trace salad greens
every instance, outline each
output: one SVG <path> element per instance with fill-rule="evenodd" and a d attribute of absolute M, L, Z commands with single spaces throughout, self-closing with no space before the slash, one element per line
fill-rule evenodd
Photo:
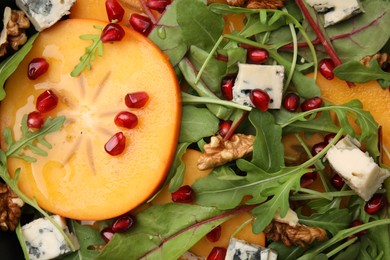
<path fill-rule="evenodd" d="M 209 175 L 196 181 L 192 186 L 196 194 L 196 204 L 169 204 L 149 206 L 136 214 L 137 224 L 126 233 L 117 233 L 106 246 L 97 229 L 71 221 L 73 231 L 77 234 L 81 248 L 64 259 L 177 259 L 216 226 L 243 212 L 250 212 L 253 217 L 253 233 L 260 233 L 267 227 L 278 211 L 283 218 L 292 204 L 297 213 L 301 224 L 324 228 L 328 233 L 327 241 L 314 243 L 308 247 L 286 247 L 282 243 L 270 241 L 269 247 L 277 251 L 280 259 L 390 259 L 390 223 L 388 202 L 380 213 L 374 216 L 367 214 L 364 210 L 364 201 L 345 185 L 339 192 L 331 185 L 327 176 L 327 162 L 323 159 L 326 152 L 344 135 L 350 135 L 363 143 L 368 154 L 382 167 L 381 161 L 379 125 L 368 111 L 363 110 L 361 102 L 356 99 L 341 105 L 325 103 L 322 107 L 304 112 L 290 112 L 284 109 L 264 112 L 224 100 L 220 87 L 222 78 L 237 74 L 239 63 L 246 63 L 247 48 L 259 48 L 267 50 L 271 58 L 266 63 L 283 65 L 286 72 L 284 92 L 297 92 L 302 100 L 321 95 L 320 90 L 316 84 L 317 65 L 319 60 L 330 57 L 338 64 L 333 73 L 342 80 L 359 83 L 377 79 L 383 88 L 390 87 L 390 76 L 373 60 L 368 68 L 358 63 L 362 57 L 383 51 L 389 53 L 390 47 L 390 32 L 387 27 L 390 22 L 390 3 L 385 0 L 361 0 L 364 13 L 325 29 L 323 25 L 323 14 L 318 14 L 301 0 L 289 1 L 282 10 L 249 9 L 221 4 L 208 4 L 203 0 L 173 0 L 148 36 L 167 56 L 182 83 L 182 114 L 181 131 L 175 157 L 163 186 L 168 186 L 170 193 L 178 190 L 183 183 L 185 167 L 182 157 L 189 147 L 202 151 L 205 143 L 218 132 L 218 126 L 221 120 L 232 120 L 232 127 L 227 136 L 236 132 L 256 135 L 252 154 L 213 169 Z M 17 157 L 33 163 L 34 158 L 24 154 L 24 149 L 40 155 L 47 154 L 36 142 L 50 150 L 50 144 L 45 141 L 44 136 L 59 129 L 65 121 L 63 117 L 48 119 L 41 130 L 30 132 L 22 121 L 23 137 L 18 141 L 13 140 L 8 130 L 3 134 L 8 148 L 0 153 L 1 178 L 28 204 L 35 208 L 43 215 L 48 216 L 35 202 L 21 193 L 17 186 L 18 172 L 11 178 L 7 168 L 7 157 Z M 34 37 L 17 54 L 0 65 L 2 85 L 31 47 Z M 304 138 L 318 133 L 323 135 L 331 133 L 336 135 L 322 151 L 313 156 Z M 305 159 L 285 158 L 283 140 L 286 135 L 295 135 Z M 93 60 L 96 49 L 101 56 L 100 39 L 90 35 L 81 39 L 93 39 L 93 44 L 71 75 L 76 76 Z M 313 171 L 318 172 L 325 192 L 316 191 L 301 186 L 302 176 Z M 241 15 L 245 18 L 242 30 L 229 32 L 224 31 L 226 15 Z M 362 219 L 363 225 L 350 227 L 353 219 Z M 99 228 L 109 225 L 113 220 L 99 221 Z M 388 189 L 381 189 L 377 191 L 390 196 Z M 360 131 L 356 132 L 351 119 L 359 126 Z M 367 233 L 359 238 L 354 234 L 363 231 Z M 314 71 L 313 79 L 304 75 Z M 6 95 L 1 88 L 0 100 Z M 157 192 L 148 202 L 158 196 Z"/>

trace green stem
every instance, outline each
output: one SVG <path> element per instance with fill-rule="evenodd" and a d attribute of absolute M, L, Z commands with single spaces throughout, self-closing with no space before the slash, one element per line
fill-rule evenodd
<path fill-rule="evenodd" d="M 321 198 L 329 200 L 331 200 L 335 197 L 330 193 L 332 192 L 320 192 L 313 190 L 304 188 L 300 188 L 300 192 L 302 192 L 307 194 L 309 195 L 304 195 L 299 198 L 304 197 L 307 199 L 309 199 L 310 195 L 313 197 L 317 198 Z M 291 198 L 289 199 L 294 200 L 302 200 L 300 199 L 292 199 L 293 195 L 289 197 Z M 353 193 L 349 195 L 355 195 L 357 194 L 353 192 Z"/>
<path fill-rule="evenodd" d="M 295 70 L 298 53 L 298 44 L 296 32 L 294 26 L 291 22 L 288 24 L 290 29 L 293 41 L 293 56 L 291 64 L 291 68 L 288 75 L 287 79 L 285 83 L 284 90 L 286 90 L 289 85 L 291 81 Z M 283 12 L 288 13 L 287 9 L 286 8 L 282 8 Z"/>
<path fill-rule="evenodd" d="M 341 251 L 354 243 L 355 243 L 358 238 L 359 237 L 353 237 L 355 238 L 351 239 L 344 243 L 339 246 L 328 253 L 325 255 L 329 258 L 335 255 Z"/>
<path fill-rule="evenodd" d="M 252 107 L 241 105 L 234 102 L 223 100 L 213 98 L 205 97 L 194 96 L 184 92 L 181 92 L 182 98 L 182 103 L 185 104 L 215 104 L 220 105 L 226 107 L 236 108 L 241 110 L 250 111 L 252 110 Z"/>

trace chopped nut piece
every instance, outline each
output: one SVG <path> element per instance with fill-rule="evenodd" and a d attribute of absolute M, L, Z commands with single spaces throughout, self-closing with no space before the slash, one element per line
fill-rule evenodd
<path fill-rule="evenodd" d="M 264 231 L 266 235 L 267 239 L 275 241 L 281 241 L 285 246 L 289 247 L 293 245 L 304 247 L 308 246 L 316 240 L 318 241 L 322 241 L 326 239 L 327 235 L 325 230 L 319 227 L 311 227 L 299 224 L 295 226 L 291 226 L 285 223 L 278 222 L 274 221 L 268 225 Z"/>
<path fill-rule="evenodd" d="M 226 163 L 243 157 L 253 151 L 253 143 L 255 139 L 254 135 L 235 134 L 228 140 L 224 140 L 221 135 L 211 137 L 210 143 L 204 146 L 204 153 L 200 157 L 198 161 L 198 169 L 203 170 L 212 168 L 216 166 L 224 165 Z"/>
<path fill-rule="evenodd" d="M 249 0 L 246 7 L 252 9 L 277 9 L 283 7 L 287 1 L 288 0 Z"/>
<path fill-rule="evenodd" d="M 15 194 L 7 184 L 0 183 L 0 226 L 1 230 L 5 231 L 9 230 L 14 231 L 19 221 L 21 214 L 21 208 L 25 203 L 20 199 L 16 193 Z"/>
<path fill-rule="evenodd" d="M 248 0 L 227 0 L 227 4 L 231 6 L 243 6 L 246 2 Z"/>
<path fill-rule="evenodd" d="M 379 64 L 381 67 L 386 63 L 390 63 L 390 55 L 389 55 L 386 53 L 379 53 L 372 55 L 368 55 L 364 57 L 360 60 L 360 63 L 367 67 L 371 66 L 370 65 L 371 60 L 377 60 Z"/>

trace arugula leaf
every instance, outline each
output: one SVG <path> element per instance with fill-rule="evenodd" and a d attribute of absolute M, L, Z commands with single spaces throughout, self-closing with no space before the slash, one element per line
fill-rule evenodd
<path fill-rule="evenodd" d="M 179 140 L 180 143 L 191 143 L 196 142 L 205 137 L 213 135 L 218 131 L 218 127 L 219 121 L 208 109 L 204 108 L 198 108 L 194 106 L 183 106 L 182 111 L 182 115 L 181 128 Z"/>
<path fill-rule="evenodd" d="M 249 115 L 249 119 L 253 125 L 256 129 L 256 137 L 253 146 L 253 156 L 251 162 L 262 169 L 267 172 L 275 172 L 279 170 L 284 166 L 284 148 L 281 140 L 282 136 L 282 129 L 279 125 L 275 124 L 274 117 L 269 113 L 265 113 L 258 110 L 254 108 Z"/>
<path fill-rule="evenodd" d="M 184 174 L 186 166 L 182 159 L 182 157 L 185 153 L 190 143 L 179 143 L 176 149 L 176 153 L 175 158 L 172 164 L 166 180 L 166 182 L 170 181 L 169 186 L 169 190 L 170 192 L 174 192 L 181 187 L 184 178 Z"/>
<path fill-rule="evenodd" d="M 62 259 L 67 260 L 91 260 L 95 259 L 98 255 L 100 251 L 89 248 L 91 246 L 102 245 L 106 242 L 102 238 L 98 230 L 94 228 L 84 225 L 80 224 L 76 221 L 72 219 L 71 226 L 73 231 L 77 237 L 81 248 L 77 251 L 63 257 Z"/>
<path fill-rule="evenodd" d="M 333 71 L 336 77 L 341 79 L 346 80 L 351 82 L 362 83 L 374 80 L 379 80 L 379 79 L 383 80 L 390 81 L 390 73 L 383 71 L 376 60 L 371 60 L 369 68 L 357 61 L 350 61 L 346 62 L 341 65 L 336 67 Z"/>
<path fill-rule="evenodd" d="M 181 10 L 177 14 L 177 23 L 181 28 L 184 42 L 189 46 L 194 45 L 208 52 L 210 51 L 218 40 L 221 35 L 223 31 L 224 25 L 224 21 L 222 16 L 214 13 L 210 11 L 207 7 L 205 2 L 195 1 L 179 1 L 176 6 L 177 10 Z"/>
<path fill-rule="evenodd" d="M 245 211 L 249 211 L 252 207 L 245 207 L 226 212 L 220 211 L 213 207 L 204 207 L 195 205 L 172 203 L 163 205 L 153 206 L 143 211 L 136 215 L 137 221 L 135 226 L 128 232 L 121 234 L 115 234 L 113 238 L 96 259 L 139 259 L 143 258 L 148 259 L 177 259 L 201 238 L 214 228 L 232 217 Z"/>
<path fill-rule="evenodd" d="M 360 242 L 356 242 L 348 247 L 347 249 L 343 251 L 338 254 L 337 255 L 334 259 L 335 260 L 355 259 L 357 259 L 358 256 L 360 252 L 361 247 L 361 243 Z"/>
<path fill-rule="evenodd" d="M 10 57 L 3 61 L 0 65 L 0 101 L 4 99 L 6 95 L 4 88 L 4 85 L 9 76 L 15 71 L 24 58 L 28 53 L 31 50 L 33 43 L 39 34 L 40 33 L 35 33 L 37 34 L 32 35 L 29 39 L 23 46 L 23 47 Z"/>
<path fill-rule="evenodd" d="M 278 254 L 278 258 L 280 259 L 287 260 L 295 260 L 304 253 L 307 249 L 299 246 L 296 246 L 286 247 L 283 243 L 279 242 L 271 242 L 273 243 L 269 244 L 268 248 L 275 250 Z"/>

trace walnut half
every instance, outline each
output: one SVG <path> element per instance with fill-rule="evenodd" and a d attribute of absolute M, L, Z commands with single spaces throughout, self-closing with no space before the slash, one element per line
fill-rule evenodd
<path fill-rule="evenodd" d="M 221 135 L 211 137 L 210 143 L 204 146 L 204 152 L 200 157 L 197 165 L 199 170 L 203 170 L 208 169 L 226 164 L 226 163 L 243 157 L 253 151 L 253 143 L 255 138 L 253 135 L 235 134 L 228 140 L 224 140 Z"/>
<path fill-rule="evenodd" d="M 17 194 L 13 192 L 11 188 L 7 184 L 0 183 L 0 226 L 1 230 L 5 231 L 9 230 L 14 231 L 19 221 L 21 214 L 21 208 L 24 204 L 23 200 L 20 199 Z"/>
<path fill-rule="evenodd" d="M 300 247 L 305 247 L 309 245 L 315 241 L 322 241 L 326 239 L 327 235 L 325 230 L 319 227 L 311 227 L 299 224 L 295 226 L 290 226 L 289 224 L 276 221 L 273 221 L 268 225 L 264 231 L 266 235 L 267 239 L 275 241 L 281 241 L 285 246 L 289 247 L 293 245 L 302 246 Z"/>

